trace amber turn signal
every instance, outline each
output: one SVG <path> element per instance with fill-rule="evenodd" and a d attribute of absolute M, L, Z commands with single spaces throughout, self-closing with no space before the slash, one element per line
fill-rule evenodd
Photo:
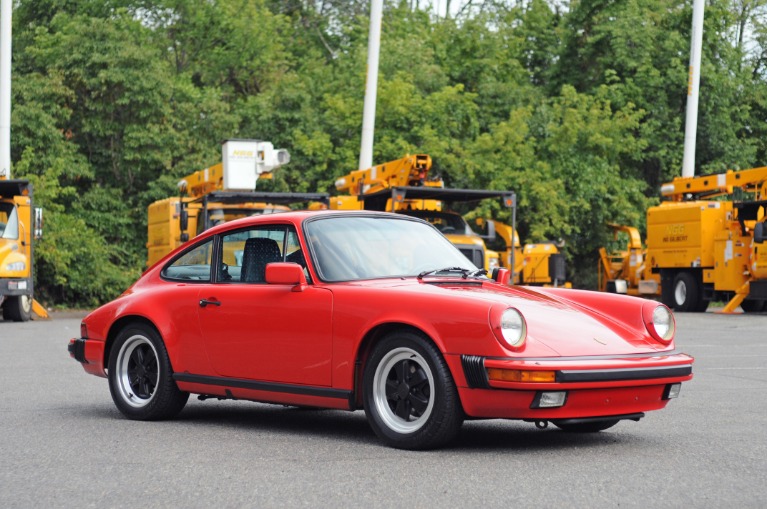
<path fill-rule="evenodd" d="M 513 370 L 496 368 L 489 368 L 487 371 L 489 380 L 495 381 L 514 382 L 541 383 L 553 383 L 556 379 L 556 371 Z"/>

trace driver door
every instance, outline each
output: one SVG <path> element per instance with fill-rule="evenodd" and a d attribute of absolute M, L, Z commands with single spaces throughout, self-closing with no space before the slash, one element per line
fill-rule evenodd
<path fill-rule="evenodd" d="M 296 233 L 290 226 L 277 226 L 243 229 L 221 235 L 216 282 L 200 287 L 198 316 L 206 349 L 216 372 L 223 377 L 318 386 L 331 386 L 332 332 L 331 320 L 332 295 L 329 291 L 309 285 L 303 292 L 292 292 L 292 285 L 272 285 L 265 283 L 263 276 L 266 263 L 301 259 Z"/>

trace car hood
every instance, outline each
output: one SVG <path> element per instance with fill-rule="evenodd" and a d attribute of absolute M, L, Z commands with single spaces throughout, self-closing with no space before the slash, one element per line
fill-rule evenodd
<path fill-rule="evenodd" d="M 639 300 L 629 311 L 635 310 L 636 316 L 627 317 L 609 314 L 609 310 L 596 310 L 572 300 L 548 295 L 531 287 L 505 287 L 492 283 L 473 282 L 469 281 L 424 281 L 419 284 L 403 281 L 399 282 L 410 291 L 422 292 L 432 295 L 452 296 L 457 299 L 467 299 L 484 301 L 490 306 L 498 305 L 514 307 L 522 313 L 527 324 L 528 342 L 538 341 L 561 356 L 616 355 L 631 353 L 656 353 L 670 348 L 657 342 L 650 337 L 643 325 L 638 329 L 643 301 Z"/>

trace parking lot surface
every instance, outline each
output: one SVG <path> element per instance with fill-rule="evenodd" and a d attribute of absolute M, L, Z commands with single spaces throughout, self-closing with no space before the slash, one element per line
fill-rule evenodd
<path fill-rule="evenodd" d="M 716 507 L 767 508 L 767 315 L 723 315 L 709 312 L 704 314 L 678 314 L 677 348 L 696 357 L 693 380 L 683 386 L 681 395 L 664 410 L 648 414 L 639 422 L 623 422 L 605 432 L 583 435 L 536 429 L 534 424 L 501 420 L 465 422 L 459 440 L 447 449 L 424 452 L 397 451 L 381 445 L 366 423 L 364 413 L 302 409 L 240 401 L 190 401 L 177 420 L 162 422 L 126 421 L 112 404 L 106 380 L 88 375 L 65 351 L 69 339 L 80 334 L 78 314 L 54 314 L 51 320 L 22 323 L 0 322 L 0 388 L 0 507 L 321 507 L 365 505 L 369 507 Z"/>

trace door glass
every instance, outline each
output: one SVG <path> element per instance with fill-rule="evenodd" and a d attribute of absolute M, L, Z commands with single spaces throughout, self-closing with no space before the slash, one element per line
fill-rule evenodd
<path fill-rule="evenodd" d="M 296 235 L 294 231 L 285 226 L 277 227 L 255 228 L 236 231 L 222 236 L 222 251 L 221 264 L 219 268 L 219 280 L 222 282 L 265 283 L 265 270 L 268 263 L 285 261 L 285 253 L 291 254 L 297 251 L 298 247 Z"/>

